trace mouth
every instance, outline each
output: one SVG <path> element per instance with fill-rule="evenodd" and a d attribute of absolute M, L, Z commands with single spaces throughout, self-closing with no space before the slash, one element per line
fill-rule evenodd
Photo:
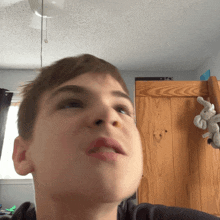
<path fill-rule="evenodd" d="M 88 153 L 90 154 L 100 152 L 107 152 L 112 153 L 110 152 L 115 153 L 121 153 L 119 151 L 107 146 L 99 146 L 101 147 L 96 147 L 90 150 L 89 151 Z"/>
<path fill-rule="evenodd" d="M 86 153 L 89 154 L 95 153 L 99 151 L 106 152 L 111 152 L 119 154 L 126 155 L 126 153 L 120 144 L 115 140 L 111 138 L 108 138 L 100 137 L 90 143 L 89 147 L 87 148 Z"/>

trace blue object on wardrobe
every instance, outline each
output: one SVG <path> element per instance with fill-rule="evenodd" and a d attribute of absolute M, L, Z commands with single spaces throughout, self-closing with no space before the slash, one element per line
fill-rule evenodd
<path fill-rule="evenodd" d="M 210 76 L 210 70 L 206 71 L 203 75 L 200 76 L 200 80 L 205 81 L 206 79 L 207 81 Z"/>

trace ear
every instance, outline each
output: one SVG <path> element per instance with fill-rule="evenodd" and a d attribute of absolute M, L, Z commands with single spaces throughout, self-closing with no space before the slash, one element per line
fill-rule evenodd
<path fill-rule="evenodd" d="M 28 142 L 26 142 L 22 139 L 23 138 L 19 136 L 15 138 L 14 143 L 14 147 L 12 157 L 12 159 L 14 163 L 14 167 L 17 174 L 24 176 L 34 171 L 33 163 L 27 155 L 27 151 L 28 151 L 30 146 Z"/>

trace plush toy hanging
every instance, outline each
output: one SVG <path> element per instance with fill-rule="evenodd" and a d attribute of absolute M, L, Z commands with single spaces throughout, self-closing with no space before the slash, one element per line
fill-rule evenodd
<path fill-rule="evenodd" d="M 194 119 L 194 124 L 195 126 L 204 130 L 208 129 L 209 132 L 206 133 L 201 136 L 204 138 L 209 137 L 209 139 L 207 141 L 208 144 L 211 144 L 212 147 L 216 149 L 220 149 L 220 138 L 219 127 L 217 123 L 220 122 L 220 114 L 215 115 L 216 113 L 215 109 L 214 111 L 215 106 L 209 102 L 204 100 L 202 97 L 197 97 L 197 101 L 204 106 L 204 108 L 200 113 L 200 115 L 197 115 Z"/>

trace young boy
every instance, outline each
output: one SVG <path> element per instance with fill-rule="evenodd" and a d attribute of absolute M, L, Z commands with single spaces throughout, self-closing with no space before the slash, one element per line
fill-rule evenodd
<path fill-rule="evenodd" d="M 63 219 L 74 220 L 130 220 L 141 219 L 145 220 L 162 219 L 218 219 L 217 217 L 195 210 L 155 205 L 144 203 L 136 206 L 128 200 L 123 209 L 119 204 L 134 194 L 139 186 L 143 172 L 143 160 L 141 140 L 140 135 L 135 123 L 135 114 L 134 107 L 129 97 L 129 92 L 117 68 L 105 61 L 89 54 L 62 59 L 50 66 L 42 68 L 41 72 L 36 79 L 27 84 L 23 90 L 23 97 L 18 114 L 18 127 L 19 135 L 14 142 L 13 161 L 16 172 L 20 175 L 32 174 L 34 181 L 36 208 L 29 202 L 23 203 L 14 214 L 12 219 L 59 220 Z M 97 152 L 93 154 L 87 150 L 89 146 Z M 93 148 L 95 143 L 101 148 Z"/>

